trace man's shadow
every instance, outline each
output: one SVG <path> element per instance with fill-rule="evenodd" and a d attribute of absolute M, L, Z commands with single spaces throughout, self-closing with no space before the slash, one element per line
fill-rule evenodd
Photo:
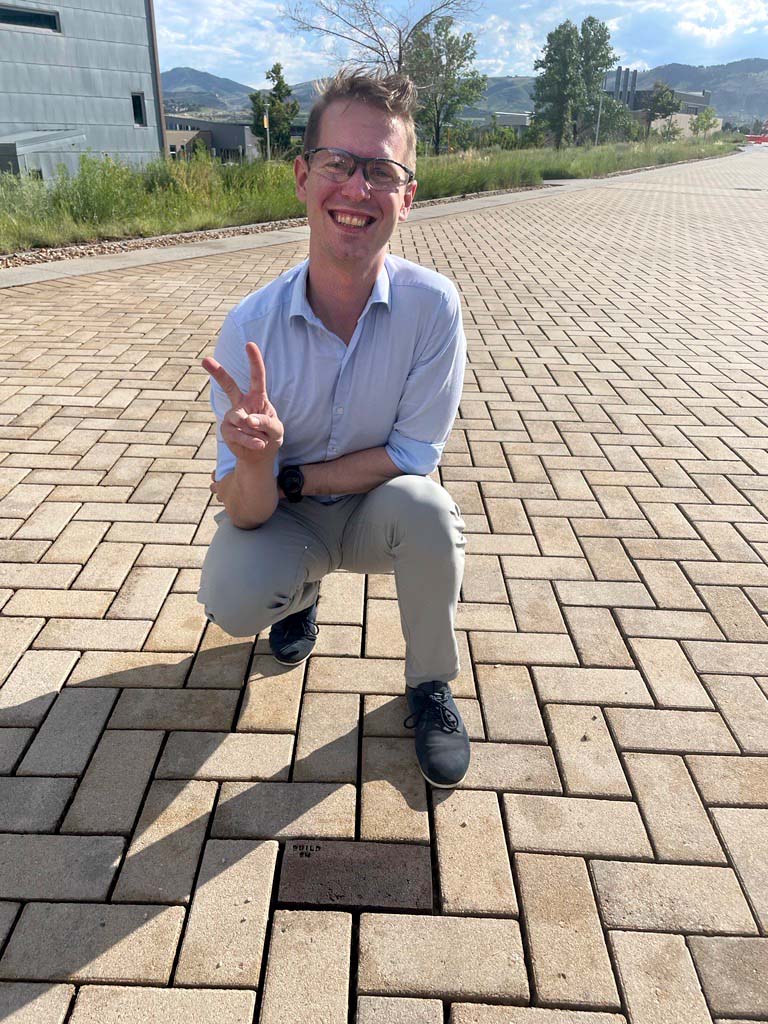
<path fill-rule="evenodd" d="M 146 667 L 82 680 L 57 692 L 15 705 L 11 722 L 38 721 L 37 729 L 16 761 L 11 778 L 35 778 L 22 767 L 29 748 L 63 696 L 89 687 L 114 694 L 109 718 L 53 827 L 25 832 L 23 818 L 12 821 L 0 810 L 0 846 L 15 833 L 89 837 L 97 851 L 88 853 L 88 869 L 78 866 L 77 844 L 64 842 L 47 858 L 45 871 L 55 878 L 55 892 L 47 890 L 44 875 L 33 877 L 22 868 L 18 889 L 20 845 L 0 857 L 0 900 L 20 903 L 0 953 L 0 982 L 52 982 L 173 985 L 186 933 L 176 937 L 169 955 L 174 965 L 168 977 L 147 982 L 130 974 L 131 942 L 126 943 L 125 971 L 119 963 L 108 976 L 88 972 L 88 965 L 175 906 L 191 907 L 207 843 L 218 840 L 246 840 L 228 844 L 229 858 L 206 857 L 206 884 L 220 871 L 231 869 L 241 847 L 244 857 L 257 842 L 280 842 L 271 892 L 263 898 L 271 913 L 276 909 L 332 909 L 434 912 L 430 871 L 428 907 L 424 905 L 424 886 L 419 906 L 393 905 L 387 898 L 362 905 L 338 893 L 330 900 L 306 901 L 307 886 L 297 886 L 302 898 L 294 901 L 279 885 L 286 846 L 295 840 L 314 840 L 326 846 L 341 841 L 418 844 L 430 862 L 427 788 L 416 764 L 412 736 L 401 724 L 408 712 L 405 696 L 379 697 L 365 713 L 365 694 L 351 693 L 358 701 L 358 725 L 297 759 L 296 747 L 303 723 L 297 715 L 294 733 L 261 732 L 265 738 L 283 735 L 287 740 L 283 762 L 267 775 L 255 769 L 218 775 L 205 767 L 230 735 L 253 735 L 236 729 L 246 699 L 257 699 L 258 682 L 295 673 L 261 654 L 263 647 L 250 640 L 190 655 L 183 686 L 162 686 L 157 692 L 203 692 L 206 666 L 220 678 L 221 663 L 247 657 L 262 670 L 245 678 L 253 693 L 219 685 L 207 691 L 233 693 L 231 722 L 227 730 L 153 728 L 150 721 L 122 728 L 120 703 L 124 695 L 148 690 Z M 77 828 L 71 813 L 100 745 L 117 732 L 161 733 L 158 750 L 129 828 Z M 190 783 L 206 780 L 216 790 L 209 808 L 167 832 L 175 800 Z M 55 905 L 80 903 L 95 907 L 91 927 L 81 925 L 77 939 L 62 945 Z M 2 997 L 6 1011 L 19 1010 L 40 994 L 37 986 L 6 985 Z M 324 826 L 320 835 L 312 832 L 312 818 L 325 800 L 344 808 L 342 827 Z M 388 827 L 399 808 L 416 825 L 414 833 L 404 837 Z M 98 908 L 141 907 L 141 914 L 116 915 L 105 925 Z M 382 814 L 371 813 L 370 834 L 360 835 L 369 792 Z M 350 765 L 350 748 L 357 750 L 352 780 L 348 768 L 334 781 L 330 764 Z M 163 836 L 146 845 L 141 839 L 164 815 Z M 263 985 L 270 931 L 267 921 L 259 987 Z M 307 689 L 306 665 L 300 699 L 324 692 Z M 9 716 L 0 708 L 0 728 L 9 724 Z M 186 686 L 197 664 L 194 689 Z M 161 679 L 168 665 L 153 668 Z M 195 983 L 217 988 L 210 978 Z M 312 870 L 310 859 L 303 862 L 308 873 Z"/>

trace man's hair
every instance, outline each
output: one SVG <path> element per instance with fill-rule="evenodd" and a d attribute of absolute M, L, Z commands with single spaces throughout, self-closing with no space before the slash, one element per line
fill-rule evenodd
<path fill-rule="evenodd" d="M 416 86 L 410 78 L 402 74 L 371 74 L 360 68 L 342 67 L 333 78 L 319 83 L 320 94 L 310 112 L 304 136 L 304 152 L 314 148 L 318 143 L 322 115 L 331 104 L 339 100 L 365 103 L 400 120 L 404 127 L 406 140 L 406 161 L 411 168 L 415 166 L 416 152 L 416 134 L 413 114 L 416 107 L 417 93 Z"/>

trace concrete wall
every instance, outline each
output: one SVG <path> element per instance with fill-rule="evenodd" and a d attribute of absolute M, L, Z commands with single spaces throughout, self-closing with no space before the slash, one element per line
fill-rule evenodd
<path fill-rule="evenodd" d="M 672 122 L 681 129 L 681 138 L 693 137 L 693 133 L 690 128 L 690 123 L 693 119 L 695 115 L 677 112 L 671 115 Z M 651 128 L 662 131 L 670 119 L 668 118 L 654 120 Z M 706 134 L 710 135 L 722 129 L 723 118 L 717 118 L 717 124 Z"/>
<path fill-rule="evenodd" d="M 9 6 L 58 13 L 61 32 L 0 25 L 0 137 L 33 130 L 79 129 L 85 139 L 26 153 L 20 162 L 50 178 L 59 162 L 76 171 L 79 154 L 88 150 L 140 164 L 158 156 L 163 151 L 163 126 L 151 0 L 54 0 L 46 4 L 33 0 L 3 0 Z M 135 124 L 131 93 L 143 93 L 147 124 L 144 128 Z"/>

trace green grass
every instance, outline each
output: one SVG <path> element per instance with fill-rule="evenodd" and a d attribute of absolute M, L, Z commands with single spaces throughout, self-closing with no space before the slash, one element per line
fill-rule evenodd
<path fill-rule="evenodd" d="M 188 162 L 156 161 L 141 170 L 133 169 L 112 160 L 83 156 L 77 176 L 61 173 L 53 184 L 5 173 L 0 174 L 0 254 L 87 241 L 141 237 L 276 220 L 303 215 L 303 208 L 294 195 L 292 164 L 280 162 L 225 166 L 201 152 Z M 583 149 L 533 149 L 506 151 L 469 151 L 448 156 L 419 158 L 417 170 L 419 200 L 540 184 L 543 179 L 589 177 L 616 171 L 732 152 L 735 143 L 715 141 L 668 143 L 622 143 Z"/>

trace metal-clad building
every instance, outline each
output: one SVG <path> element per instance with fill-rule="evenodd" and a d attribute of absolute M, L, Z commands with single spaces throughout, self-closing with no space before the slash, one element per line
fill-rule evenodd
<path fill-rule="evenodd" d="M 59 163 L 76 172 L 80 154 L 88 151 L 133 163 L 143 163 L 165 152 L 164 123 L 152 0 L 0 0 L 0 170 L 35 173 L 50 179 Z"/>

